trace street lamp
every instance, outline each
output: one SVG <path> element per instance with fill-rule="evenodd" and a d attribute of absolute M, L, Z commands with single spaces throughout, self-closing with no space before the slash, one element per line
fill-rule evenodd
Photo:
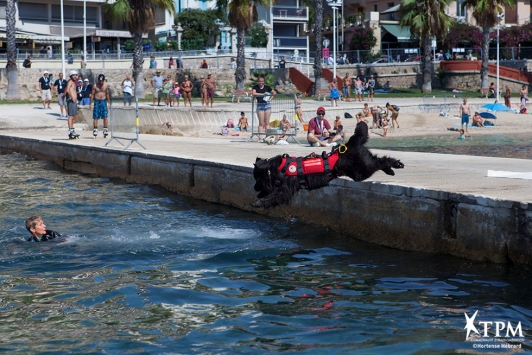
<path fill-rule="evenodd" d="M 333 63 L 333 79 L 336 78 L 336 61 L 337 41 L 337 34 L 336 17 L 337 17 L 336 13 L 338 10 L 338 8 L 342 6 L 343 0 L 327 0 L 328 5 L 332 7 L 333 11 L 333 58 L 334 62 Z"/>
<path fill-rule="evenodd" d="M 504 20 L 505 14 L 500 12 L 497 16 L 498 20 L 497 33 L 497 64 L 496 68 L 497 82 L 496 88 L 497 92 L 496 95 L 497 101 L 495 102 L 499 102 L 500 98 L 499 81 L 499 37 L 500 23 L 503 18 Z"/>

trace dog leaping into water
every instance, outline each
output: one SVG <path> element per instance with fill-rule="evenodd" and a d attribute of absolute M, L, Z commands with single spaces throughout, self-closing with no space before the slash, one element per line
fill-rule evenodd
<path fill-rule="evenodd" d="M 252 203 L 252 207 L 259 208 L 269 208 L 289 204 L 294 195 L 301 189 L 313 190 L 328 186 L 330 181 L 341 176 L 347 176 L 356 181 L 364 181 L 380 170 L 389 175 L 395 175 L 394 169 L 400 169 L 405 166 L 402 162 L 394 158 L 386 156 L 380 157 L 371 153 L 365 146 L 369 136 L 367 123 L 359 122 L 356 127 L 355 133 L 346 144 L 334 148 L 331 153 L 324 152 L 320 155 L 312 154 L 306 157 L 291 157 L 285 154 L 266 159 L 257 158 L 254 167 L 253 173 L 255 180 L 254 190 L 258 192 L 258 200 Z"/>

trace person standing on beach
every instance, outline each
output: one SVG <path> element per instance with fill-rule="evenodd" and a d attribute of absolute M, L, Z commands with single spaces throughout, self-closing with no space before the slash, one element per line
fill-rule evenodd
<path fill-rule="evenodd" d="M 210 100 L 210 106 L 212 109 L 213 105 L 213 101 L 216 88 L 216 82 L 211 73 L 208 73 L 206 80 L 207 87 L 207 91 L 205 99 L 206 107 L 208 107 L 208 104 Z"/>
<path fill-rule="evenodd" d="M 334 78 L 332 83 L 329 84 L 330 94 L 331 106 L 337 106 L 338 101 L 339 97 L 339 94 L 337 80 L 338 79 Z"/>
<path fill-rule="evenodd" d="M 108 112 L 111 107 L 109 88 L 108 84 L 105 81 L 105 77 L 103 73 L 98 76 L 98 81 L 92 88 L 89 106 L 89 110 L 91 109 L 94 102 L 93 113 L 93 135 L 95 139 L 98 134 L 98 121 L 101 117 L 103 120 L 103 137 L 106 138 L 108 134 Z"/>
<path fill-rule="evenodd" d="M 39 86 L 42 100 L 43 108 L 46 109 L 46 102 L 48 105 L 48 109 L 51 109 L 50 105 L 52 97 L 51 94 L 50 85 L 49 72 L 45 70 L 43 73 L 43 75 L 39 80 Z"/>
<path fill-rule="evenodd" d="M 523 85 L 521 90 L 520 91 L 521 108 L 521 112 L 524 113 L 526 113 L 526 101 L 528 101 L 528 91 L 526 85 Z"/>
<path fill-rule="evenodd" d="M 67 109 L 68 117 L 69 139 L 75 139 L 79 137 L 79 134 L 76 134 L 74 128 L 74 119 L 78 112 L 78 101 L 77 88 L 76 84 L 78 80 L 78 72 L 74 70 L 69 72 L 69 80 L 67 84 L 65 92 L 66 94 Z"/>
<path fill-rule="evenodd" d="M 343 95 L 345 99 L 346 103 L 350 101 L 350 87 L 352 83 L 352 79 L 350 77 L 349 73 L 346 73 L 345 77 L 343 79 Z"/>
<path fill-rule="evenodd" d="M 55 93 L 57 94 L 58 102 L 60 109 L 61 115 L 60 113 L 60 118 L 66 117 L 67 118 L 68 116 L 65 111 L 66 102 L 65 95 L 64 93 L 66 89 L 67 81 L 63 79 L 63 75 L 60 71 L 59 75 L 59 79 L 56 80 L 53 86 L 54 88 Z"/>
<path fill-rule="evenodd" d="M 511 90 L 508 85 L 506 85 L 505 100 L 505 105 L 509 108 L 511 108 L 510 98 L 511 96 Z"/>
<path fill-rule="evenodd" d="M 466 99 L 464 99 L 462 104 L 460 106 L 459 113 L 461 117 L 461 124 L 462 130 L 464 127 L 464 123 L 465 125 L 465 130 L 466 134 L 468 132 L 468 128 L 470 111 L 470 106 Z"/>
<path fill-rule="evenodd" d="M 269 123 L 271 112 L 271 107 L 270 96 L 276 94 L 276 91 L 269 86 L 265 84 L 265 77 L 262 73 L 257 79 L 257 83 L 252 89 L 252 94 L 257 103 L 256 110 L 257 115 L 259 122 L 258 130 L 260 134 L 264 133 Z M 259 135 L 259 142 L 264 144 L 265 139 Z"/>
<path fill-rule="evenodd" d="M 184 80 L 181 84 L 181 92 L 183 97 L 184 103 L 185 108 L 186 107 L 187 99 L 191 108 L 192 107 L 191 98 L 191 93 L 194 86 L 192 82 L 189 79 L 188 75 L 184 75 Z"/>

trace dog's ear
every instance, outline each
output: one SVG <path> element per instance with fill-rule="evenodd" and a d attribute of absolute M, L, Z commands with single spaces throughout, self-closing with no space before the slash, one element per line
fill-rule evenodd
<path fill-rule="evenodd" d="M 354 137 L 353 135 L 349 141 L 349 143 L 355 143 L 356 139 L 356 143 L 362 145 L 366 143 L 369 137 L 369 132 L 367 124 L 364 122 L 359 122 L 356 127 Z M 353 142 L 350 141 L 353 140 Z"/>
<path fill-rule="evenodd" d="M 261 159 L 262 158 L 257 157 L 255 163 L 259 162 Z"/>

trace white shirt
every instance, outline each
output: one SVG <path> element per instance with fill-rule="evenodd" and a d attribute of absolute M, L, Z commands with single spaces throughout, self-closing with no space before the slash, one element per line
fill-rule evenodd
<path fill-rule="evenodd" d="M 132 95 L 133 94 L 132 89 L 132 82 L 129 80 L 125 80 L 123 83 L 123 89 L 124 93 L 128 93 Z"/>

